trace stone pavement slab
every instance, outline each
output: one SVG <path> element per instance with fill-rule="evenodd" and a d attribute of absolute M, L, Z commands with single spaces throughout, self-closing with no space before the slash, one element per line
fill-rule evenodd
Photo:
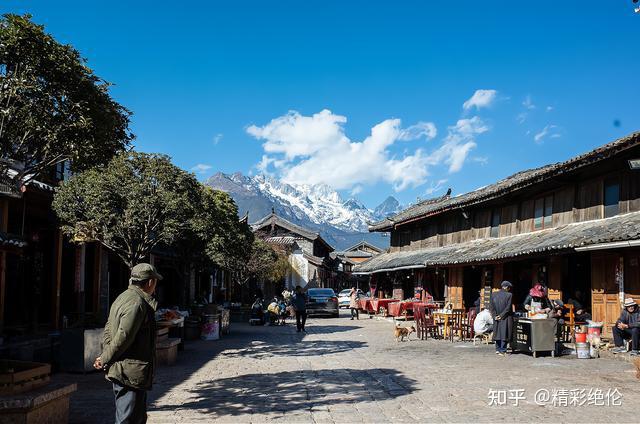
<path fill-rule="evenodd" d="M 630 363 L 608 359 L 580 360 L 570 357 L 535 359 L 528 355 L 495 356 L 492 346 L 434 340 L 397 343 L 393 340 L 393 324 L 382 320 L 351 321 L 345 315 L 336 319 L 313 318 L 309 321 L 307 334 L 298 334 L 291 325 L 283 327 L 256 327 L 234 324 L 230 335 L 218 341 L 199 341 L 187 343 L 175 366 L 159 368 L 150 396 L 149 423 L 221 422 L 226 423 L 299 422 L 303 423 L 404 422 L 636 422 L 640 393 L 640 384 Z M 71 422 L 76 423 L 113 423 L 113 398 L 109 384 L 98 374 L 60 376 L 78 383 L 78 392 L 72 396 Z M 613 390 L 620 394 L 619 405 L 607 403 Z M 548 397 L 542 403 L 539 392 Z M 578 405 L 581 392 L 584 404 Z"/>

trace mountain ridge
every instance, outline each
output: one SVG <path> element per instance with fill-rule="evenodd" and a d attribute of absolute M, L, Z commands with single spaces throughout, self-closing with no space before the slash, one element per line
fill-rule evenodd
<path fill-rule="evenodd" d="M 256 222 L 274 210 L 280 216 L 296 224 L 316 231 L 337 250 L 345 249 L 364 240 L 383 249 L 389 247 L 389 239 L 382 233 L 368 233 L 368 224 L 381 220 L 390 215 L 398 212 L 401 208 L 399 202 L 391 195 L 374 209 L 370 209 L 353 197 L 344 200 L 339 193 L 327 185 L 289 184 L 270 176 L 261 175 L 246 176 L 239 172 L 228 174 L 217 172 L 204 183 L 211 187 L 229 193 L 238 206 L 239 216 L 249 215 L 249 223 Z"/>

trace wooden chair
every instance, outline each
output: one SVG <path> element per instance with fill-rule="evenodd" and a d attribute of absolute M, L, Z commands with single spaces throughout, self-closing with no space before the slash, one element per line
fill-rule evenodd
<path fill-rule="evenodd" d="M 462 340 L 473 340 L 475 335 L 474 330 L 474 323 L 477 313 L 475 307 L 469 309 L 467 313 L 466 318 L 462 323 Z"/>
<path fill-rule="evenodd" d="M 426 312 L 426 308 L 422 305 L 417 305 L 414 310 L 414 320 L 416 324 L 416 330 L 418 337 L 422 340 L 428 339 L 430 335 L 434 338 L 439 334 L 438 327 L 435 323 L 432 316 L 431 316 Z"/>
<path fill-rule="evenodd" d="M 449 318 L 450 321 L 448 338 L 452 343 L 454 340 L 454 334 L 457 333 L 459 340 L 462 340 L 463 329 L 464 323 L 465 309 L 453 309 L 450 317 Z"/>

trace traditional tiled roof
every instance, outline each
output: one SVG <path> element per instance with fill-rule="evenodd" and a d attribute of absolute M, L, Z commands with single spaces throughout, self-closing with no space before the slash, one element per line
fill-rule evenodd
<path fill-rule="evenodd" d="M 279 216 L 274 212 L 271 213 L 255 223 L 251 224 L 251 226 L 254 232 L 265 229 L 274 225 L 276 225 L 302 237 L 308 240 L 313 241 L 318 240 L 326 246 L 330 252 L 334 250 L 317 232 L 313 232 L 305 228 L 299 226 Z"/>
<path fill-rule="evenodd" d="M 28 243 L 23 239 L 17 236 L 11 235 L 4 233 L 0 233 L 0 246 L 20 248 L 26 247 Z"/>
<path fill-rule="evenodd" d="M 640 144 L 640 132 L 636 132 L 588 152 L 565 161 L 519 172 L 500 181 L 468 193 L 453 197 L 445 196 L 420 202 L 404 210 L 393 216 L 374 224 L 369 227 L 369 231 L 389 231 L 399 224 L 428 216 L 432 216 L 453 209 L 460 208 L 492 200 L 511 192 L 522 189 L 552 178 L 562 175 L 611 157 L 625 150 Z"/>
<path fill-rule="evenodd" d="M 609 218 L 570 224 L 558 227 L 522 234 L 498 238 L 486 238 L 463 243 L 424 249 L 386 253 L 374 257 L 370 260 L 357 266 L 354 271 L 362 273 L 371 273 L 421 267 L 479 263 L 551 252 L 571 251 L 583 247 L 606 243 L 640 240 L 640 212 L 634 212 Z"/>
<path fill-rule="evenodd" d="M 263 240 L 268 243 L 281 245 L 290 246 L 296 243 L 301 238 L 290 236 L 275 236 L 271 237 L 268 237 Z"/>
<path fill-rule="evenodd" d="M 361 251 L 362 248 L 367 248 L 371 250 L 373 250 L 381 254 L 384 250 L 364 240 L 363 240 L 358 243 L 346 249 L 344 249 L 344 252 L 357 251 Z"/>

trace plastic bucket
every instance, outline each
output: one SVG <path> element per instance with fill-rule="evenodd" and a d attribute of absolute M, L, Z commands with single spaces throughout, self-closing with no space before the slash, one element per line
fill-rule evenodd
<path fill-rule="evenodd" d="M 577 358 L 580 359 L 590 359 L 591 357 L 589 344 L 585 343 L 576 343 L 575 346 L 576 346 L 576 350 Z M 576 333 L 576 337 L 577 335 L 579 333 Z"/>
<path fill-rule="evenodd" d="M 588 329 L 588 335 L 594 337 L 600 337 L 601 333 L 601 326 L 589 326 Z"/>
<path fill-rule="evenodd" d="M 220 330 L 219 315 L 204 315 L 202 327 L 201 332 L 201 340 L 218 340 L 220 337 Z"/>
<path fill-rule="evenodd" d="M 576 344 L 581 343 L 586 343 L 587 339 L 587 333 L 580 332 L 576 332 L 575 335 L 575 340 Z"/>

